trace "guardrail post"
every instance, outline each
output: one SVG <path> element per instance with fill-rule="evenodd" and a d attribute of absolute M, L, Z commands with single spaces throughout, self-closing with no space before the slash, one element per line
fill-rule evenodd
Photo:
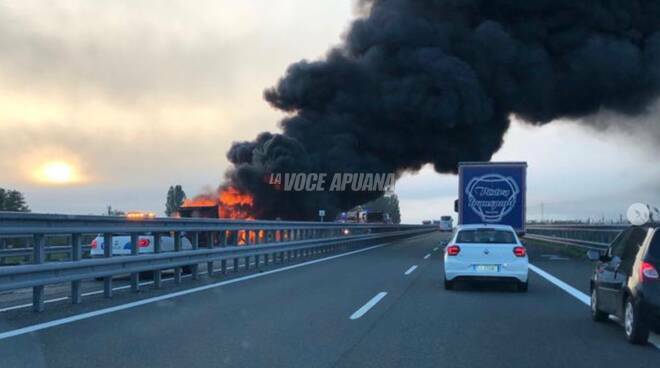
<path fill-rule="evenodd" d="M 0 240 L 0 250 L 3 250 L 7 248 L 7 240 L 3 238 L 1 239 Z M 0 265 L 4 265 L 6 261 L 5 258 L 6 257 L 0 257 Z"/>
<path fill-rule="evenodd" d="M 81 234 L 71 234 L 72 250 L 71 257 L 71 261 L 74 262 L 80 261 L 82 257 L 81 240 Z M 77 304 L 81 303 L 81 280 L 77 280 L 71 282 L 71 298 L 72 304 Z"/>
<path fill-rule="evenodd" d="M 34 234 L 33 258 L 33 264 L 40 264 L 44 263 L 45 259 L 45 243 L 46 239 L 44 234 Z M 33 312 L 42 312 L 44 309 L 44 285 L 41 285 L 33 287 Z"/>
<path fill-rule="evenodd" d="M 131 249 L 131 255 L 136 257 L 139 253 L 139 243 L 138 245 L 139 238 L 138 234 L 134 233 L 130 233 Z M 139 291 L 139 272 L 135 272 L 130 274 L 131 282 L 131 289 L 134 293 Z"/>
<path fill-rule="evenodd" d="M 207 232 L 206 235 L 207 243 L 207 247 L 210 249 L 214 248 L 216 244 L 215 243 L 215 239 L 216 235 L 219 237 L 219 243 L 221 240 L 220 236 L 225 233 L 223 232 L 216 233 L 214 232 Z M 207 274 L 209 277 L 213 277 L 214 273 L 214 262 L 212 261 L 208 261 L 207 264 Z"/>
<path fill-rule="evenodd" d="M 181 233 L 175 230 L 174 235 L 174 251 L 177 252 L 181 251 Z M 181 282 L 182 267 L 175 267 L 174 272 L 174 280 L 175 284 L 180 284 Z"/>
<path fill-rule="evenodd" d="M 113 249 L 113 235 L 110 233 L 105 233 L 103 236 L 104 240 L 103 244 L 104 248 L 104 258 L 111 258 Z M 112 298 L 113 293 L 112 280 L 112 275 L 104 277 L 103 281 L 104 283 L 104 298 Z"/>
<path fill-rule="evenodd" d="M 192 235 L 192 249 L 194 250 L 198 250 L 199 248 L 199 232 L 193 232 Z M 199 269 L 198 264 L 193 264 L 192 267 L 192 279 L 194 280 L 198 280 L 199 278 Z"/>
<path fill-rule="evenodd" d="M 154 241 L 154 253 L 157 254 L 162 252 L 162 237 L 161 233 L 153 233 Z M 158 269 L 153 271 L 154 287 L 154 288 L 158 289 L 161 288 L 162 284 L 162 273 L 160 269 Z"/>

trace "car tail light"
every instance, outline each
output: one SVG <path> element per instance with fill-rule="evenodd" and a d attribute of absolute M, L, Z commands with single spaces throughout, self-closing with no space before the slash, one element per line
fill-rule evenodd
<path fill-rule="evenodd" d="M 513 248 L 513 251 L 516 257 L 525 257 L 526 255 L 526 250 L 524 247 L 520 246 L 517 246 Z"/>
<path fill-rule="evenodd" d="M 91 244 L 91 248 L 94 249 L 96 249 L 98 245 L 97 242 L 97 240 L 95 239 L 93 240 L 92 240 Z"/>
<path fill-rule="evenodd" d="M 460 248 L 458 245 L 451 245 L 446 248 L 446 251 L 449 256 L 455 256 L 459 254 L 461 249 Z"/>
<path fill-rule="evenodd" d="M 138 246 L 142 248 L 147 247 L 150 245 L 150 240 L 148 239 L 139 239 L 138 244 Z"/>
<path fill-rule="evenodd" d="M 648 262 L 643 262 L 641 265 L 641 276 L 642 282 L 647 279 L 653 279 L 657 280 L 659 277 L 658 271 L 653 267 L 653 265 Z"/>

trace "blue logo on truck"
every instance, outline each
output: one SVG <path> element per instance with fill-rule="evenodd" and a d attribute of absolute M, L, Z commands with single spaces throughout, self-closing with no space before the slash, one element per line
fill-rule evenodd
<path fill-rule="evenodd" d="M 470 180 L 465 188 L 465 191 L 468 207 L 481 218 L 482 221 L 488 223 L 499 222 L 516 207 L 517 199 L 520 189 L 516 181 L 511 177 L 492 173 L 481 176 L 474 177 Z"/>

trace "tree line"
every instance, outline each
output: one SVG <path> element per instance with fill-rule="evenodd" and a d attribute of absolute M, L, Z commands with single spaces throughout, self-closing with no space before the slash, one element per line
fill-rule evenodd
<path fill-rule="evenodd" d="M 2 211 L 31 212 L 28 206 L 25 198 L 23 194 L 16 190 L 0 188 L 0 211 Z"/>

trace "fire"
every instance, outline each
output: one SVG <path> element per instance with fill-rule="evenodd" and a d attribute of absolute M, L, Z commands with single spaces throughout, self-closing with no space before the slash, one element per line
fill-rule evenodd
<path fill-rule="evenodd" d="M 220 216 L 222 218 L 245 219 L 255 219 L 251 214 L 253 208 L 253 198 L 251 195 L 242 193 L 233 187 L 229 187 L 219 192 Z"/>
<path fill-rule="evenodd" d="M 218 205 L 218 203 L 217 199 L 207 197 L 209 196 L 207 195 L 199 195 L 192 199 L 186 199 L 182 205 L 182 207 L 209 207 Z"/>
<path fill-rule="evenodd" d="M 241 219 L 245 219 L 249 220 L 254 219 L 253 212 L 253 197 L 248 194 L 242 193 L 234 187 L 229 187 L 219 190 L 218 194 L 205 194 L 199 195 L 191 199 L 186 199 L 181 207 L 218 207 L 218 218 Z"/>

